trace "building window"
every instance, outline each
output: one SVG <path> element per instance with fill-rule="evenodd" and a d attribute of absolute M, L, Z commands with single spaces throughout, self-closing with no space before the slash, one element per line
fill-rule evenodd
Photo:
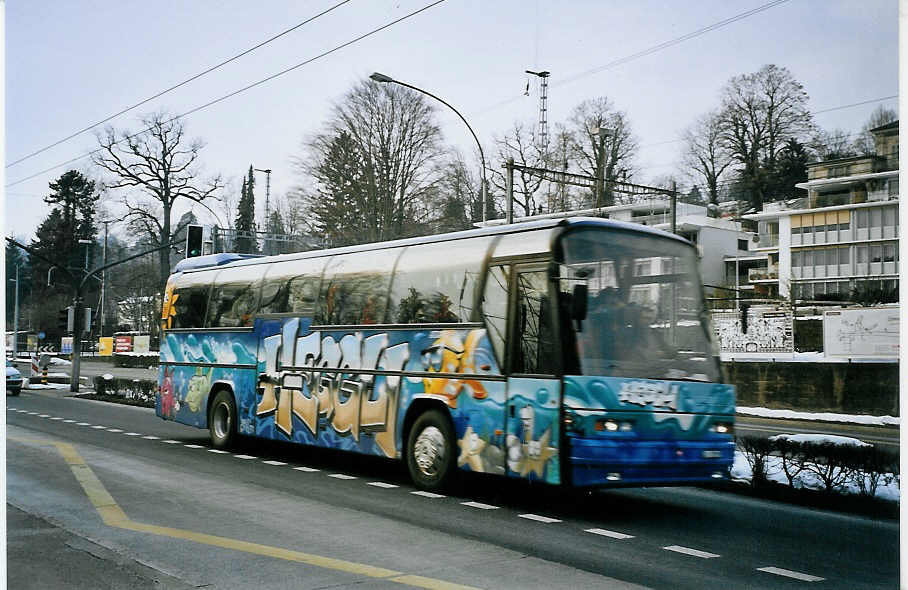
<path fill-rule="evenodd" d="M 883 262 L 895 262 L 897 259 L 897 250 L 894 244 L 885 244 L 883 247 Z"/>
<path fill-rule="evenodd" d="M 842 247 L 838 248 L 839 258 L 839 265 L 845 265 L 849 264 L 849 247 Z"/>
<path fill-rule="evenodd" d="M 738 244 L 738 250 L 741 251 L 747 251 L 748 249 L 748 241 L 745 239 L 739 239 L 737 240 Z"/>
<path fill-rule="evenodd" d="M 865 208 L 860 210 L 856 211 L 856 222 L 857 228 L 861 229 L 865 229 L 868 227 L 869 217 L 869 213 Z"/>
<path fill-rule="evenodd" d="M 800 251 L 792 252 L 792 268 L 797 268 L 801 267 L 802 263 L 802 254 Z"/>
<path fill-rule="evenodd" d="M 888 182 L 888 195 L 891 197 L 898 196 L 899 192 L 899 179 L 893 179 Z M 896 143 L 895 152 L 897 154 L 898 147 Z"/>
<path fill-rule="evenodd" d="M 897 211 L 895 207 L 884 207 L 882 211 L 883 226 L 888 227 L 894 227 L 896 224 L 895 220 Z"/>
<path fill-rule="evenodd" d="M 868 246 L 858 246 L 855 248 L 856 258 L 856 262 L 859 264 L 866 264 L 868 261 Z"/>
<path fill-rule="evenodd" d="M 882 247 L 879 245 L 872 245 L 870 248 L 870 262 L 875 263 L 882 262 Z"/>
<path fill-rule="evenodd" d="M 870 224 L 872 228 L 882 228 L 882 212 L 881 208 L 874 208 L 870 210 Z"/>

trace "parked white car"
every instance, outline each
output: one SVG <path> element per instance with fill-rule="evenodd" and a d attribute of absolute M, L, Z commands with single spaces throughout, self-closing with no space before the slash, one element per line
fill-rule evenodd
<path fill-rule="evenodd" d="M 23 378 L 21 374 L 14 364 L 7 358 L 6 365 L 6 389 L 7 395 L 19 396 L 23 383 Z"/>

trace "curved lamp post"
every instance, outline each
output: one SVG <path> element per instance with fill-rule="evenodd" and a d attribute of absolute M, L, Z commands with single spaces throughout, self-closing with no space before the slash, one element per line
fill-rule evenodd
<path fill-rule="evenodd" d="M 374 81 L 382 83 L 392 83 L 397 84 L 426 95 L 440 102 L 449 108 L 464 122 L 477 144 L 479 150 L 482 166 L 482 215 L 483 221 L 487 221 L 487 207 L 486 166 L 483 149 L 474 131 L 465 118 L 449 103 L 437 96 L 429 92 L 419 88 L 377 72 L 375 72 L 369 76 Z"/>

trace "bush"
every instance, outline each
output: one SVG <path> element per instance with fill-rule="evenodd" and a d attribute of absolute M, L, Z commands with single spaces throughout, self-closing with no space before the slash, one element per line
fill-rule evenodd
<path fill-rule="evenodd" d="M 114 354 L 113 356 L 113 362 L 116 367 L 133 368 L 140 368 L 157 367 L 159 363 L 159 353 L 137 354 Z"/>
<path fill-rule="evenodd" d="M 106 379 L 102 376 L 94 376 L 95 391 L 98 396 L 118 398 L 129 401 L 134 401 L 141 405 L 154 406 L 158 385 L 156 381 L 138 379 L 118 378 Z"/>
<path fill-rule="evenodd" d="M 753 476 L 751 483 L 754 488 L 767 484 L 771 462 L 779 464 L 791 488 L 818 488 L 827 494 L 845 491 L 849 485 L 853 485 L 861 496 L 870 498 L 875 497 L 880 484 L 889 485 L 898 478 L 898 454 L 873 446 L 840 445 L 829 442 L 813 442 L 795 441 L 782 436 L 767 439 L 756 437 L 738 437 L 737 444 L 752 468 Z"/>

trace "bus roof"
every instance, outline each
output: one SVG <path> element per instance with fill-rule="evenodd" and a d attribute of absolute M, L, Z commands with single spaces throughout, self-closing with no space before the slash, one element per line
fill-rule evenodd
<path fill-rule="evenodd" d="M 181 260 L 175 268 L 175 273 L 206 269 L 216 266 L 228 265 L 232 267 L 271 263 L 276 262 L 368 251 L 492 235 L 516 233 L 558 227 L 596 227 L 618 229 L 640 233 L 646 233 L 674 239 L 689 245 L 688 240 L 671 233 L 640 224 L 592 217 L 575 217 L 570 218 L 546 219 L 425 236 L 414 237 L 382 242 L 377 242 L 319 250 L 267 256 L 230 253 L 211 255 Z M 189 260 L 198 262 L 186 264 Z"/>

